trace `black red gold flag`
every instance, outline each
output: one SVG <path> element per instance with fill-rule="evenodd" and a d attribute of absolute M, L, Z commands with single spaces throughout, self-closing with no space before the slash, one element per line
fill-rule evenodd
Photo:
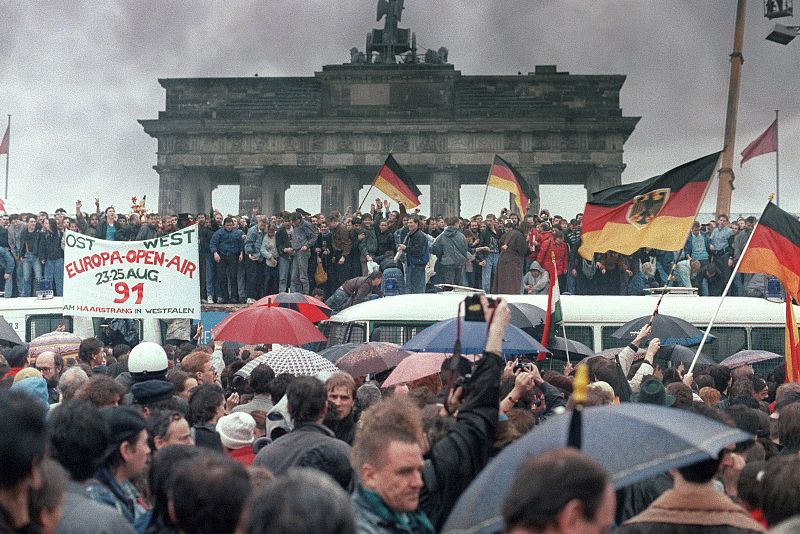
<path fill-rule="evenodd" d="M 684 164 L 646 181 L 612 187 L 593 193 L 585 207 L 582 231 L 582 244 L 579 251 L 584 258 L 591 259 L 595 253 L 614 251 L 624 254 L 631 254 L 644 246 L 668 251 L 682 249 L 718 164 L 720 151 Z"/>
<path fill-rule="evenodd" d="M 528 208 L 529 202 L 537 198 L 536 192 L 529 185 L 525 178 L 507 162 L 499 156 L 495 155 L 489 174 L 487 185 L 507 191 L 515 196 L 515 202 L 519 210 L 520 214 L 524 215 Z"/>
<path fill-rule="evenodd" d="M 422 194 L 410 177 L 390 153 L 385 162 L 378 172 L 373 181 L 373 186 L 407 208 L 414 208 L 420 205 L 419 196 Z"/>

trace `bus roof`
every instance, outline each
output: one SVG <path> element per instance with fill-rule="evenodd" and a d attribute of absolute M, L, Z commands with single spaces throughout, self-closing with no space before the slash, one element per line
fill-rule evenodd
<path fill-rule="evenodd" d="M 336 322 L 368 321 L 433 322 L 453 317 L 457 314 L 458 305 L 465 297 L 464 293 L 426 294 L 402 295 L 373 300 L 350 307 L 333 316 L 330 320 Z M 658 300 L 658 296 L 603 296 L 561 295 L 561 304 L 564 321 L 568 324 L 623 324 L 632 319 L 652 313 Z M 716 324 L 769 325 L 783 324 L 785 320 L 785 308 L 782 302 L 772 302 L 764 299 L 743 297 L 728 297 L 724 299 Z M 666 295 L 661 303 L 660 313 L 679 317 L 695 325 L 706 325 L 713 315 L 722 297 L 701 297 L 690 295 Z M 510 302 L 526 302 L 546 310 L 548 295 L 501 295 Z M 796 314 L 800 308 L 795 307 Z"/>

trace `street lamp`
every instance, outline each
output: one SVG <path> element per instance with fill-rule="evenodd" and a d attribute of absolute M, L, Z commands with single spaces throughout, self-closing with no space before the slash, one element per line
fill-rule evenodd
<path fill-rule="evenodd" d="M 800 26 L 787 26 L 776 23 L 773 29 L 766 39 L 783 45 L 787 45 L 796 37 L 800 34 Z"/>

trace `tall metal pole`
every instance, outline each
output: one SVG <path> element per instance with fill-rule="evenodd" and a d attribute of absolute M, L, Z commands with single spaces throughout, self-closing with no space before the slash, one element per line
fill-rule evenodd
<path fill-rule="evenodd" d="M 10 126 L 11 120 L 11 114 L 8 114 L 7 138 L 6 157 L 5 182 L 4 201 L 8 202 L 9 173 L 10 148 L 11 138 Z"/>
<path fill-rule="evenodd" d="M 730 74 L 724 138 L 724 148 L 721 166 L 719 170 L 719 181 L 716 208 L 716 213 L 729 215 L 733 188 L 734 174 L 732 166 L 734 154 L 740 85 L 741 69 L 743 62 L 742 51 L 746 9 L 746 0 L 738 0 L 737 7 L 733 49 L 730 62 Z"/>
<path fill-rule="evenodd" d="M 779 110 L 775 110 L 775 131 L 776 153 L 776 205 L 780 208 L 780 201 L 779 203 L 780 195 L 779 167 L 779 121 L 778 123 Z"/>

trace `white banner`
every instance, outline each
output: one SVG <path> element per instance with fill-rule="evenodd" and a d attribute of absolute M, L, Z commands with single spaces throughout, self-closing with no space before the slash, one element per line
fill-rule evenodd
<path fill-rule="evenodd" d="M 198 231 L 196 224 L 167 235 L 146 241 L 107 241 L 69 231 L 65 233 L 64 302 L 64 315 L 128 318 L 135 319 L 158 318 L 200 318 L 201 311 L 200 304 Z"/>

